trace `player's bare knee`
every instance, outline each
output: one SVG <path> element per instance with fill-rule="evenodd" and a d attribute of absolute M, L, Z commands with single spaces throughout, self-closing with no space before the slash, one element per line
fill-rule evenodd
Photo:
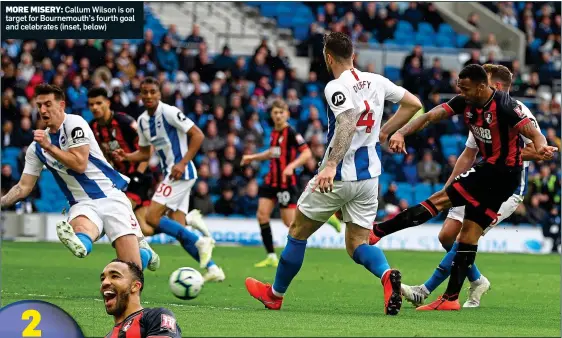
<path fill-rule="evenodd" d="M 452 204 L 445 190 L 441 190 L 433 194 L 429 199 L 432 202 L 439 212 L 441 212 L 441 211 L 452 207 Z"/>
<path fill-rule="evenodd" d="M 258 210 L 256 217 L 257 216 L 258 223 L 261 224 L 269 223 L 270 221 L 270 215 L 265 212 Z"/>
<path fill-rule="evenodd" d="M 449 247 L 454 243 L 455 239 L 457 234 L 453 234 L 443 229 L 442 229 L 438 236 L 438 238 L 441 244 L 444 248 Z"/>

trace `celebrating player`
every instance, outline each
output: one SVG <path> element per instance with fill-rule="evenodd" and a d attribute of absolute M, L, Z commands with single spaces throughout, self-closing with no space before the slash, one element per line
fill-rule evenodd
<path fill-rule="evenodd" d="M 91 125 L 94 134 L 107 160 L 121 173 L 129 177 L 130 181 L 126 194 L 130 201 L 141 226 L 141 230 L 146 237 L 154 234 L 154 229 L 146 224 L 145 217 L 150 202 L 149 191 L 152 185 L 152 176 L 149 171 L 147 173 L 148 162 L 119 162 L 113 160 L 113 150 L 123 149 L 127 154 L 138 148 L 137 122 L 130 116 L 124 113 L 110 111 L 110 102 L 107 91 L 103 88 L 93 88 L 88 93 L 88 105 L 95 118 Z M 208 236 L 209 232 L 198 210 L 192 210 L 186 217 L 187 224 L 192 226 Z"/>
<path fill-rule="evenodd" d="M 465 206 L 451 208 L 440 232 L 439 239 L 442 245 L 448 252 L 430 278 L 423 285 L 410 287 L 402 283 L 404 297 L 415 305 L 419 305 L 432 292 L 449 276 L 453 258 L 457 250 L 456 238 L 461 229 L 465 211 Z M 527 186 L 527 173 L 530 160 L 550 160 L 550 157 L 537 154 L 532 142 L 523 136 L 525 147 L 520 151 L 524 162 L 522 169 L 520 185 L 510 198 L 502 204 L 498 212 L 498 221 L 483 231 L 484 235 L 495 226 L 512 215 L 517 208 L 523 201 Z M 462 307 L 478 307 L 482 296 L 490 287 L 490 281 L 481 274 L 476 265 L 472 264 L 467 276 L 470 282 L 468 299 Z M 458 159 L 452 173 L 445 186 L 449 185 L 458 175 L 469 170 L 474 163 L 478 152 L 478 147 L 473 135 L 470 131 L 465 149 Z M 508 68 L 502 65 L 484 64 L 484 68 L 488 76 L 489 84 L 492 88 L 509 93 L 512 81 L 512 75 Z M 536 128 L 540 129 L 534 116 L 524 104 L 516 100 L 522 111 L 531 121 Z"/>
<path fill-rule="evenodd" d="M 155 232 L 163 232 L 177 239 L 188 253 L 200 263 L 201 268 L 207 268 L 207 272 L 204 276 L 206 281 L 222 281 L 226 278 L 223 270 L 216 265 L 212 259 L 212 252 L 214 245 L 214 240 L 209 237 L 201 237 L 185 228 L 191 190 L 197 178 L 197 172 L 193 160 L 203 141 L 204 136 L 201 130 L 177 108 L 166 104 L 160 101 L 161 97 L 160 86 L 156 79 L 149 77 L 141 83 L 141 98 L 147 110 L 138 117 L 138 149 L 131 153 L 127 153 L 121 148 L 115 150 L 113 154 L 115 161 L 143 162 L 149 160 L 153 145 L 160 159 L 161 165 L 165 178 L 158 186 L 146 214 L 146 221 L 148 225 L 154 228 Z M 165 216 L 168 212 L 170 217 Z"/>
<path fill-rule="evenodd" d="M 435 216 L 441 211 L 452 207 L 465 206 L 464 220 L 457 239 L 457 251 L 454 256 L 447 291 L 434 302 L 418 309 L 420 310 L 460 310 L 458 295 L 470 268 L 474 263 L 478 246 L 478 241 L 486 228 L 498 222 L 498 212 L 502 203 L 510 197 L 520 184 L 523 165 L 519 133 L 532 141 L 537 153 L 541 156 L 550 157 L 556 149 L 547 145 L 545 138 L 522 111 L 520 105 L 506 93 L 495 90 L 489 86 L 487 73 L 482 66 L 473 64 L 465 67 L 459 74 L 458 84 L 461 94 L 408 123 L 391 137 L 390 146 L 396 151 L 401 151 L 405 148 L 404 137 L 422 129 L 429 124 L 442 120 L 456 114 L 462 114 L 466 123 L 474 135 L 479 151 L 482 155 L 482 161 L 458 176 L 443 190 L 434 194 L 427 200 L 402 212 L 392 219 L 377 225 L 374 229 L 375 243 L 381 238 L 397 231 L 424 223 Z"/>
<path fill-rule="evenodd" d="M 395 315 L 399 312 L 402 301 L 400 293 L 401 279 L 400 271 L 390 268 L 382 251 L 378 247 L 368 245 L 369 232 L 377 214 L 378 176 L 382 173 L 377 144 L 385 100 L 402 104 L 384 131 L 385 136 L 390 134 L 410 119 L 421 107 L 419 100 L 403 88 L 397 86 L 382 76 L 358 71 L 353 66 L 354 53 L 351 39 L 343 33 L 333 32 L 324 37 L 324 55 L 328 70 L 334 74 L 335 80 L 329 82 L 325 89 L 325 95 L 329 105 L 328 114 L 329 124 L 328 147 L 318 173 L 310 182 L 298 201 L 298 209 L 294 220 L 289 229 L 288 242 L 281 255 L 273 286 L 258 281 L 252 278 L 246 278 L 246 287 L 249 293 L 270 309 L 280 310 L 288 286 L 301 268 L 308 238 L 336 212 L 341 209 L 346 227 L 346 248 L 350 257 L 381 279 L 384 289 L 384 309 L 386 314 Z"/>
<path fill-rule="evenodd" d="M 258 154 L 244 155 L 240 164 L 245 165 L 254 161 L 269 160 L 269 166 L 270 170 L 265 179 L 265 184 L 260 187 L 257 217 L 260 226 L 262 238 L 267 254 L 267 258 L 256 264 L 255 267 L 264 267 L 269 266 L 278 267 L 278 258 L 274 251 L 273 240 L 270 224 L 270 217 L 277 200 L 281 210 L 281 217 L 287 228 L 294 219 L 297 197 L 297 180 L 294 170 L 304 164 L 311 156 L 311 152 L 302 136 L 293 129 L 288 123 L 289 113 L 287 104 L 281 100 L 277 100 L 272 104 L 271 117 L 274 123 L 274 130 L 271 136 L 270 148 Z M 297 158 L 297 150 L 300 154 Z"/>
<path fill-rule="evenodd" d="M 101 283 L 100 292 L 103 297 L 106 313 L 114 317 L 115 327 L 104 337 L 109 338 L 153 338 L 162 337 L 181 338 L 181 330 L 174 315 L 170 310 L 163 308 L 142 308 L 140 299 L 144 284 L 144 276 L 142 270 L 134 263 L 115 259 L 105 267 L 100 276 Z"/>
<path fill-rule="evenodd" d="M 115 248 L 118 258 L 133 262 L 139 266 L 156 268 L 159 258 L 150 248 L 146 242 L 139 251 L 139 241 L 145 241 L 129 201 L 122 191 L 128 186 L 128 179 L 115 171 L 105 159 L 89 125 L 81 116 L 65 114 L 65 99 L 63 91 L 59 87 L 42 84 L 35 88 L 35 98 L 41 118 L 47 125 L 47 130 L 34 130 L 34 140 L 27 149 L 23 173 L 19 183 L 10 190 L 1 200 L 2 207 L 10 205 L 25 197 L 32 191 L 44 166 L 51 172 L 71 206 L 67 221 L 62 221 L 56 224 L 57 235 L 63 244 L 77 257 L 84 258 L 91 252 L 93 244 L 105 233 Z"/>

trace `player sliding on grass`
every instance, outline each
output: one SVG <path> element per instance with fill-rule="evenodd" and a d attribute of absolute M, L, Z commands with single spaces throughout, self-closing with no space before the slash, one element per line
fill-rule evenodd
<path fill-rule="evenodd" d="M 133 262 L 139 266 L 157 269 L 158 255 L 152 251 L 146 242 L 139 250 L 139 242 L 144 239 L 130 203 L 123 191 L 128 186 L 128 179 L 113 169 L 105 159 L 89 125 L 81 116 L 65 114 L 65 99 L 63 91 L 59 87 L 43 84 L 35 87 L 35 98 L 41 119 L 47 124 L 47 130 L 34 130 L 34 140 L 28 148 L 25 159 L 25 165 L 21 179 L 1 200 L 2 207 L 10 205 L 25 197 L 32 191 L 44 166 L 51 172 L 70 205 L 68 220 L 57 223 L 56 230 L 60 241 L 77 257 L 84 258 L 91 252 L 93 243 L 106 234 L 116 251 L 118 258 Z"/>
<path fill-rule="evenodd" d="M 107 314 L 114 317 L 115 326 L 104 338 L 181 338 L 181 330 L 174 315 L 170 310 L 163 308 L 143 308 L 140 299 L 144 284 L 144 276 L 142 270 L 134 263 L 115 259 L 105 267 L 100 276 L 101 285 L 100 290 Z"/>
<path fill-rule="evenodd" d="M 269 160 L 269 172 L 265 178 L 264 185 L 260 186 L 257 217 L 261 232 L 262 240 L 267 253 L 267 258 L 256 264 L 255 267 L 265 267 L 270 266 L 277 267 L 278 259 L 274 249 L 272 233 L 270 225 L 270 217 L 276 202 L 278 202 L 281 210 L 281 218 L 288 228 L 294 219 L 297 197 L 297 179 L 294 173 L 295 169 L 303 165 L 311 156 L 311 151 L 301 135 L 294 130 L 288 123 L 289 113 L 287 104 L 281 100 L 277 100 L 272 104 L 271 117 L 274 123 L 274 129 L 271 136 L 269 149 L 258 154 L 244 155 L 241 162 L 243 166 L 255 161 Z M 301 153 L 298 157 L 297 152 Z"/>
<path fill-rule="evenodd" d="M 209 237 L 201 237 L 185 228 L 187 211 L 189 207 L 190 192 L 197 178 L 197 172 L 193 160 L 203 141 L 204 136 L 201 130 L 177 108 L 161 102 L 160 85 L 157 80 L 148 76 L 141 84 L 141 98 L 147 110 L 138 117 L 138 141 L 139 149 L 131 153 L 127 153 L 121 148 L 114 151 L 113 156 L 116 161 L 142 162 L 148 161 L 151 155 L 151 146 L 153 146 L 160 159 L 160 163 L 165 178 L 158 186 L 146 214 L 146 222 L 157 232 L 163 232 L 177 239 L 188 253 L 199 263 L 201 268 L 207 268 L 207 272 L 204 276 L 206 281 L 222 281 L 226 278 L 223 270 L 216 265 L 212 259 L 212 252 L 214 245 L 214 240 Z"/>
<path fill-rule="evenodd" d="M 452 207 L 465 206 L 464 220 L 455 244 L 456 252 L 453 257 L 449 283 L 444 294 L 432 303 L 417 309 L 420 310 L 460 310 L 458 296 L 465 279 L 475 260 L 478 240 L 486 229 L 498 222 L 499 217 L 497 213 L 502 205 L 520 185 L 523 162 L 521 156 L 522 150 L 520 134 L 531 140 L 538 155 L 549 158 L 557 148 L 547 146 L 545 138 L 522 111 L 521 106 L 506 93 L 498 91 L 489 86 L 487 73 L 481 65 L 468 65 L 460 72 L 458 83 L 461 93 L 446 103 L 413 120 L 394 134 L 390 141 L 390 148 L 400 152 L 405 148 L 404 137 L 422 129 L 429 124 L 445 119 L 455 114 L 462 114 L 466 123 L 474 135 L 479 151 L 482 155 L 482 161 L 458 176 L 443 190 L 434 194 L 427 200 L 402 212 L 392 219 L 377 225 L 373 230 L 375 239 L 370 243 L 375 243 L 383 237 L 400 230 L 427 222 L 441 211 Z"/>
<path fill-rule="evenodd" d="M 402 284 L 404 297 L 416 306 L 421 305 L 427 296 L 432 292 L 449 276 L 453 258 L 457 250 L 455 240 L 461 229 L 465 211 L 464 206 L 451 208 L 440 232 L 439 239 L 447 253 L 431 277 L 422 285 L 412 287 Z M 512 215 L 519 205 L 523 202 L 527 186 L 528 168 L 531 160 L 551 160 L 551 156 L 542 156 L 537 154 L 532 142 L 522 135 L 525 146 L 520 153 L 524 161 L 520 184 L 512 196 L 502 204 L 498 212 L 498 221 L 483 232 L 483 236 L 493 227 Z M 467 277 L 470 282 L 470 287 L 467 300 L 462 307 L 478 307 L 482 296 L 490 287 L 490 281 L 481 274 L 474 263 L 469 270 Z M 479 150 L 473 135 L 470 131 L 465 149 L 457 161 L 453 172 L 445 185 L 448 186 L 456 176 L 468 170 L 474 163 Z M 488 76 L 490 86 L 499 91 L 509 92 L 512 81 L 512 75 L 508 68 L 500 65 L 487 64 L 483 66 Z M 516 101 L 520 106 L 522 111 L 531 121 L 536 128 L 540 130 L 535 118 L 528 108 L 521 101 Z"/>
<path fill-rule="evenodd" d="M 407 122 L 421 107 L 420 101 L 413 95 L 379 75 L 361 72 L 353 67 L 354 55 L 352 41 L 344 33 L 334 32 L 324 36 L 324 56 L 329 71 L 333 73 L 336 80 L 331 81 L 325 88 L 325 95 L 329 105 L 328 112 L 329 127 L 327 151 L 316 176 L 312 179 L 299 199 L 295 219 L 290 226 L 287 245 L 282 252 L 273 286 L 258 281 L 252 278 L 246 278 L 246 287 L 249 293 L 270 309 L 280 310 L 288 286 L 301 268 L 308 238 L 336 212 L 341 209 L 346 227 L 346 249 L 350 257 L 381 279 L 384 290 L 384 312 L 390 315 L 397 315 L 403 302 L 400 294 L 401 276 L 399 271 L 391 269 L 382 251 L 378 247 L 368 245 L 369 232 L 377 214 L 378 177 L 381 173 L 381 164 L 378 151 L 379 134 L 385 99 L 401 105 L 396 114 L 385 126 L 384 134 L 388 135 Z"/>

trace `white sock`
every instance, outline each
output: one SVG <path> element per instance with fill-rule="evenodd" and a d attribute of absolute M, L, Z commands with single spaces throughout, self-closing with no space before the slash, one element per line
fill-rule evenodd
<path fill-rule="evenodd" d="M 483 278 L 482 274 L 478 279 L 470 283 L 476 286 L 481 284 L 482 282 L 482 276 Z"/>
<path fill-rule="evenodd" d="M 279 297 L 283 297 L 284 295 L 284 293 L 282 293 L 275 291 L 275 288 L 274 290 L 272 286 L 272 292 L 275 296 Z"/>
<path fill-rule="evenodd" d="M 189 212 L 186 216 L 185 221 L 186 219 L 186 225 L 191 226 L 193 222 L 192 216 Z"/>
<path fill-rule="evenodd" d="M 276 253 L 269 253 L 267 257 L 269 258 L 276 259 L 277 259 Z"/>
<path fill-rule="evenodd" d="M 217 265 L 213 265 L 211 266 L 207 269 L 209 273 L 210 272 L 214 272 L 219 271 L 219 267 Z"/>
<path fill-rule="evenodd" d="M 428 296 L 430 293 L 426 286 L 423 283 L 421 286 L 421 290 L 423 291 L 426 296 Z"/>

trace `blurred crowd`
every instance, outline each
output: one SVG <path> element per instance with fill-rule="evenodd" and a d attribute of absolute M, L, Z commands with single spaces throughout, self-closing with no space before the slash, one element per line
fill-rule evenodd
<path fill-rule="evenodd" d="M 304 186 L 314 174 L 318 161 L 324 155 L 327 128 L 326 105 L 323 93 L 324 84 L 329 80 L 322 59 L 313 65 L 306 81 L 300 81 L 283 49 L 272 50 L 266 38 L 249 56 L 234 56 L 226 45 L 219 54 L 211 56 L 196 24 L 189 36 L 181 37 L 173 24 L 158 42 L 148 29 L 142 41 L 135 43 L 106 40 L 54 40 L 38 41 L 3 40 L 1 46 L 2 130 L 1 135 L 2 149 L 20 148 L 17 171 L 23 171 L 24 151 L 33 139 L 32 129 L 44 128 L 33 100 L 33 89 L 38 83 L 47 82 L 65 88 L 68 113 L 81 115 L 89 121 L 93 118 L 87 107 L 87 90 L 93 87 L 105 87 L 111 95 L 111 108 L 137 118 L 144 109 L 139 96 L 141 80 L 147 76 L 155 76 L 162 84 L 162 101 L 179 107 L 204 131 L 206 138 L 196 159 L 199 179 L 194 189 L 190 207 L 199 209 L 205 214 L 254 216 L 257 209 L 257 190 L 267 170 L 267 163 L 240 166 L 242 154 L 254 153 L 268 146 L 272 124 L 269 117 L 269 106 L 274 99 L 283 98 L 288 103 L 291 115 L 290 123 L 309 143 L 313 156 L 300 171 L 300 186 Z M 407 139 L 410 148 L 406 157 L 383 153 L 384 171 L 396 173 L 392 180 L 413 185 L 424 182 L 436 184 L 445 182 L 456 160 L 456 155 L 445 155 L 442 150 L 441 137 L 448 134 L 466 138 L 467 131 L 462 120 L 452 119 Z M 342 18 L 334 15 L 333 3 L 326 3 L 323 15 L 319 15 L 317 25 L 337 30 L 344 30 L 356 40 L 363 39 L 362 34 L 376 29 L 381 34 L 391 34 L 392 21 L 399 16 L 417 23 L 421 20 L 437 25 L 442 21 L 432 4 L 410 4 L 407 11 L 399 13 L 392 3 L 382 10 L 372 4 L 346 3 L 342 5 L 350 8 Z M 534 163 L 529 170 L 529 187 L 526 202 L 510 220 L 516 223 L 546 224 L 559 215 L 560 187 L 560 165 L 557 157 L 552 163 Z M 405 60 L 401 71 L 402 85 L 422 98 L 426 111 L 443 102 L 444 96 L 456 93 L 456 73 L 442 69 L 439 59 L 427 60 L 421 46 L 417 46 Z M 550 84 L 542 81 L 541 68 L 522 73 L 521 66 L 515 61 L 509 64 L 514 73 L 514 94 L 538 100 L 534 113 L 550 144 L 560 147 L 560 97 L 541 91 L 541 86 Z M 381 211 L 388 204 L 404 210 L 408 202 L 399 200 L 394 193 L 395 185 L 391 184 L 388 191 L 381 191 Z M 2 194 L 15 183 L 13 172 L 16 168 L 2 164 Z M 314 49 L 321 45 L 319 32 L 308 41 Z M 157 159 L 150 162 L 156 180 L 159 172 Z M 397 108 L 389 104 L 385 109 L 385 119 Z M 476 55 L 472 62 L 483 62 Z M 34 197 L 42 194 L 37 188 Z M 373 71 L 373 64 L 365 70 Z M 371 19 L 382 15 L 384 19 Z M 554 44 L 551 53 L 559 46 Z"/>

